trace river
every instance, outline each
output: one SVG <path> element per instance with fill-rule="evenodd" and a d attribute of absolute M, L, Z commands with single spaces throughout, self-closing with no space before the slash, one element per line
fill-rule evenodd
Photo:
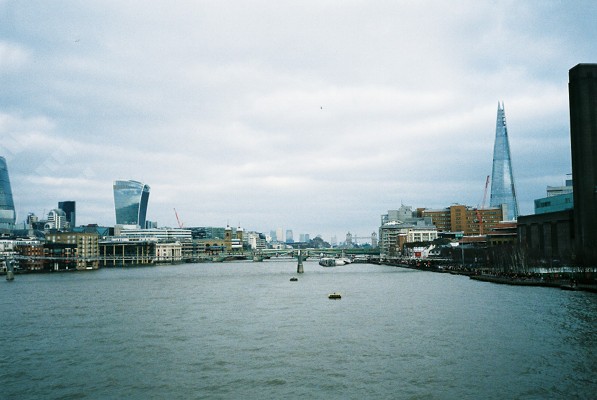
<path fill-rule="evenodd" d="M 0 399 L 150 399 L 284 399 L 288 398 L 367 399 L 546 399 L 593 398 L 597 390 L 597 294 L 566 291 L 551 288 L 507 286 L 475 281 L 466 277 L 360 263 L 326 269 L 313 262 L 304 263 L 305 274 L 296 275 L 296 260 L 172 265 L 64 273 L 17 275 L 13 282 L 0 281 Z M 340 291 L 342 300 L 328 300 L 327 294 Z"/>

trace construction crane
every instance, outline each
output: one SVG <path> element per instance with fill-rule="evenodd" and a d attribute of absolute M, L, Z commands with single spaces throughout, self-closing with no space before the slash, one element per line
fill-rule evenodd
<path fill-rule="evenodd" d="M 482 202 L 480 207 L 476 210 L 477 215 L 477 219 L 479 223 L 479 235 L 483 235 L 483 223 L 482 216 L 480 210 L 484 210 L 487 194 L 490 178 L 489 174 L 486 178 L 486 180 L 484 190 L 484 194 Z"/>
<path fill-rule="evenodd" d="M 487 195 L 489 182 L 490 182 L 490 178 L 489 174 L 486 178 L 486 182 L 485 184 L 483 200 L 481 205 L 481 209 L 484 209 Z"/>
<path fill-rule="evenodd" d="M 180 219 L 178 214 L 175 208 L 174 209 L 174 210 L 176 218 L 179 228 L 181 228 L 181 230 L 184 226 Z"/>

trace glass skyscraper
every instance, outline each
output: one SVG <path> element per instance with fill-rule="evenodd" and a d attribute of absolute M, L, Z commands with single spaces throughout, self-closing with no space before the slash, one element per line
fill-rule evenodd
<path fill-rule="evenodd" d="M 7 166 L 5 158 L 0 156 L 0 232 L 8 232 L 14 229 L 14 227 L 16 216 L 13 199 Z"/>
<path fill-rule="evenodd" d="M 66 221 L 68 222 L 71 229 L 76 227 L 76 202 L 74 201 L 63 201 L 58 203 L 58 208 L 64 211 L 66 216 Z"/>
<path fill-rule="evenodd" d="M 494 147 L 491 186 L 490 207 L 498 207 L 504 204 L 507 206 L 507 213 L 505 217 L 506 220 L 516 220 L 518 217 L 518 207 L 511 162 L 511 158 L 504 107 L 503 103 L 498 103 L 495 140 Z"/>
<path fill-rule="evenodd" d="M 130 180 L 126 181 L 116 180 L 113 185 L 115 206 L 116 220 L 116 225 L 136 225 L 142 228 L 145 228 L 147 208 L 150 190 L 149 186 L 140 182 Z"/>

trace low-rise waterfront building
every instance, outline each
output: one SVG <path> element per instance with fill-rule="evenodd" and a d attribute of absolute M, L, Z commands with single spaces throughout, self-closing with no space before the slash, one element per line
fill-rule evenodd
<path fill-rule="evenodd" d="M 182 262 L 183 258 L 183 245 L 179 242 L 157 242 L 155 245 L 155 263 L 178 263 Z"/>
<path fill-rule="evenodd" d="M 438 238 L 438 232 L 436 227 L 432 223 L 431 218 L 427 217 L 417 217 L 415 212 L 413 212 L 412 207 L 403 205 L 397 210 L 389 210 L 387 214 L 382 215 L 381 220 L 382 224 L 379 230 L 379 243 L 380 255 L 382 258 L 402 256 L 405 243 L 426 242 L 430 242 Z"/>
<path fill-rule="evenodd" d="M 44 271 L 44 245 L 40 240 L 34 239 L 27 239 L 25 240 L 17 240 L 15 244 L 15 249 L 19 256 L 19 269 L 26 271 Z"/>
<path fill-rule="evenodd" d="M 487 234 L 487 242 L 490 247 L 501 246 L 507 245 L 508 246 L 514 246 L 517 242 L 517 222 L 506 221 L 502 221 L 497 225 L 492 228 Z"/>
<path fill-rule="evenodd" d="M 574 217 L 573 210 L 566 210 L 556 212 L 546 213 L 524 216 L 519 216 L 517 227 L 517 236 L 518 246 L 526 252 L 531 262 L 541 262 L 551 264 L 555 262 L 560 263 L 568 264 L 572 262 L 574 257 Z"/>
<path fill-rule="evenodd" d="M 130 265 L 146 265 L 154 263 L 156 255 L 156 246 L 157 240 L 131 240 L 127 238 L 110 238 L 99 243 L 100 254 L 99 259 L 102 267 L 122 267 Z"/>
<path fill-rule="evenodd" d="M 421 216 L 426 217 L 430 217 L 432 222 L 440 232 L 450 232 L 463 231 L 465 236 L 478 235 L 484 234 L 499 224 L 505 218 L 506 214 L 504 205 L 498 207 L 482 208 L 475 208 L 457 204 L 451 206 L 443 209 L 424 209 L 420 210 Z"/>
<path fill-rule="evenodd" d="M 46 242 L 44 246 L 44 256 L 46 259 L 50 270 L 66 270 L 73 269 L 82 270 L 99 268 L 99 238 L 97 234 L 89 233 L 61 232 L 49 232 L 46 236 Z"/>
<path fill-rule="evenodd" d="M 144 229 L 132 228 L 134 229 L 124 228 L 119 231 L 119 236 L 135 240 L 150 240 L 154 239 L 160 241 L 192 241 L 192 232 L 190 229 L 172 228 L 164 228 Z"/>

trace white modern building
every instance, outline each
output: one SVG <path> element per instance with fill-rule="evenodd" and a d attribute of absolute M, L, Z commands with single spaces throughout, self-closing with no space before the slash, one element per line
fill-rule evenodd
<path fill-rule="evenodd" d="M 59 209 L 54 209 L 49 212 L 47 217 L 47 221 L 44 226 L 44 229 L 49 230 L 55 229 L 56 230 L 60 230 L 68 228 L 69 226 L 67 219 L 66 214 L 63 210 Z"/>
<path fill-rule="evenodd" d="M 139 229 L 135 228 L 129 229 L 125 227 L 121 227 L 117 234 L 118 236 L 132 240 L 145 240 L 168 241 L 192 241 L 192 232 L 190 229 L 172 228 Z"/>
<path fill-rule="evenodd" d="M 430 242 L 438 238 L 437 227 L 432 223 L 431 218 L 423 218 L 417 217 L 413 211 L 411 206 L 402 205 L 398 210 L 389 210 L 388 213 L 381 216 L 381 226 L 379 230 L 379 245 L 381 257 L 395 257 L 403 255 L 404 244 L 409 243 L 426 242 Z"/>

